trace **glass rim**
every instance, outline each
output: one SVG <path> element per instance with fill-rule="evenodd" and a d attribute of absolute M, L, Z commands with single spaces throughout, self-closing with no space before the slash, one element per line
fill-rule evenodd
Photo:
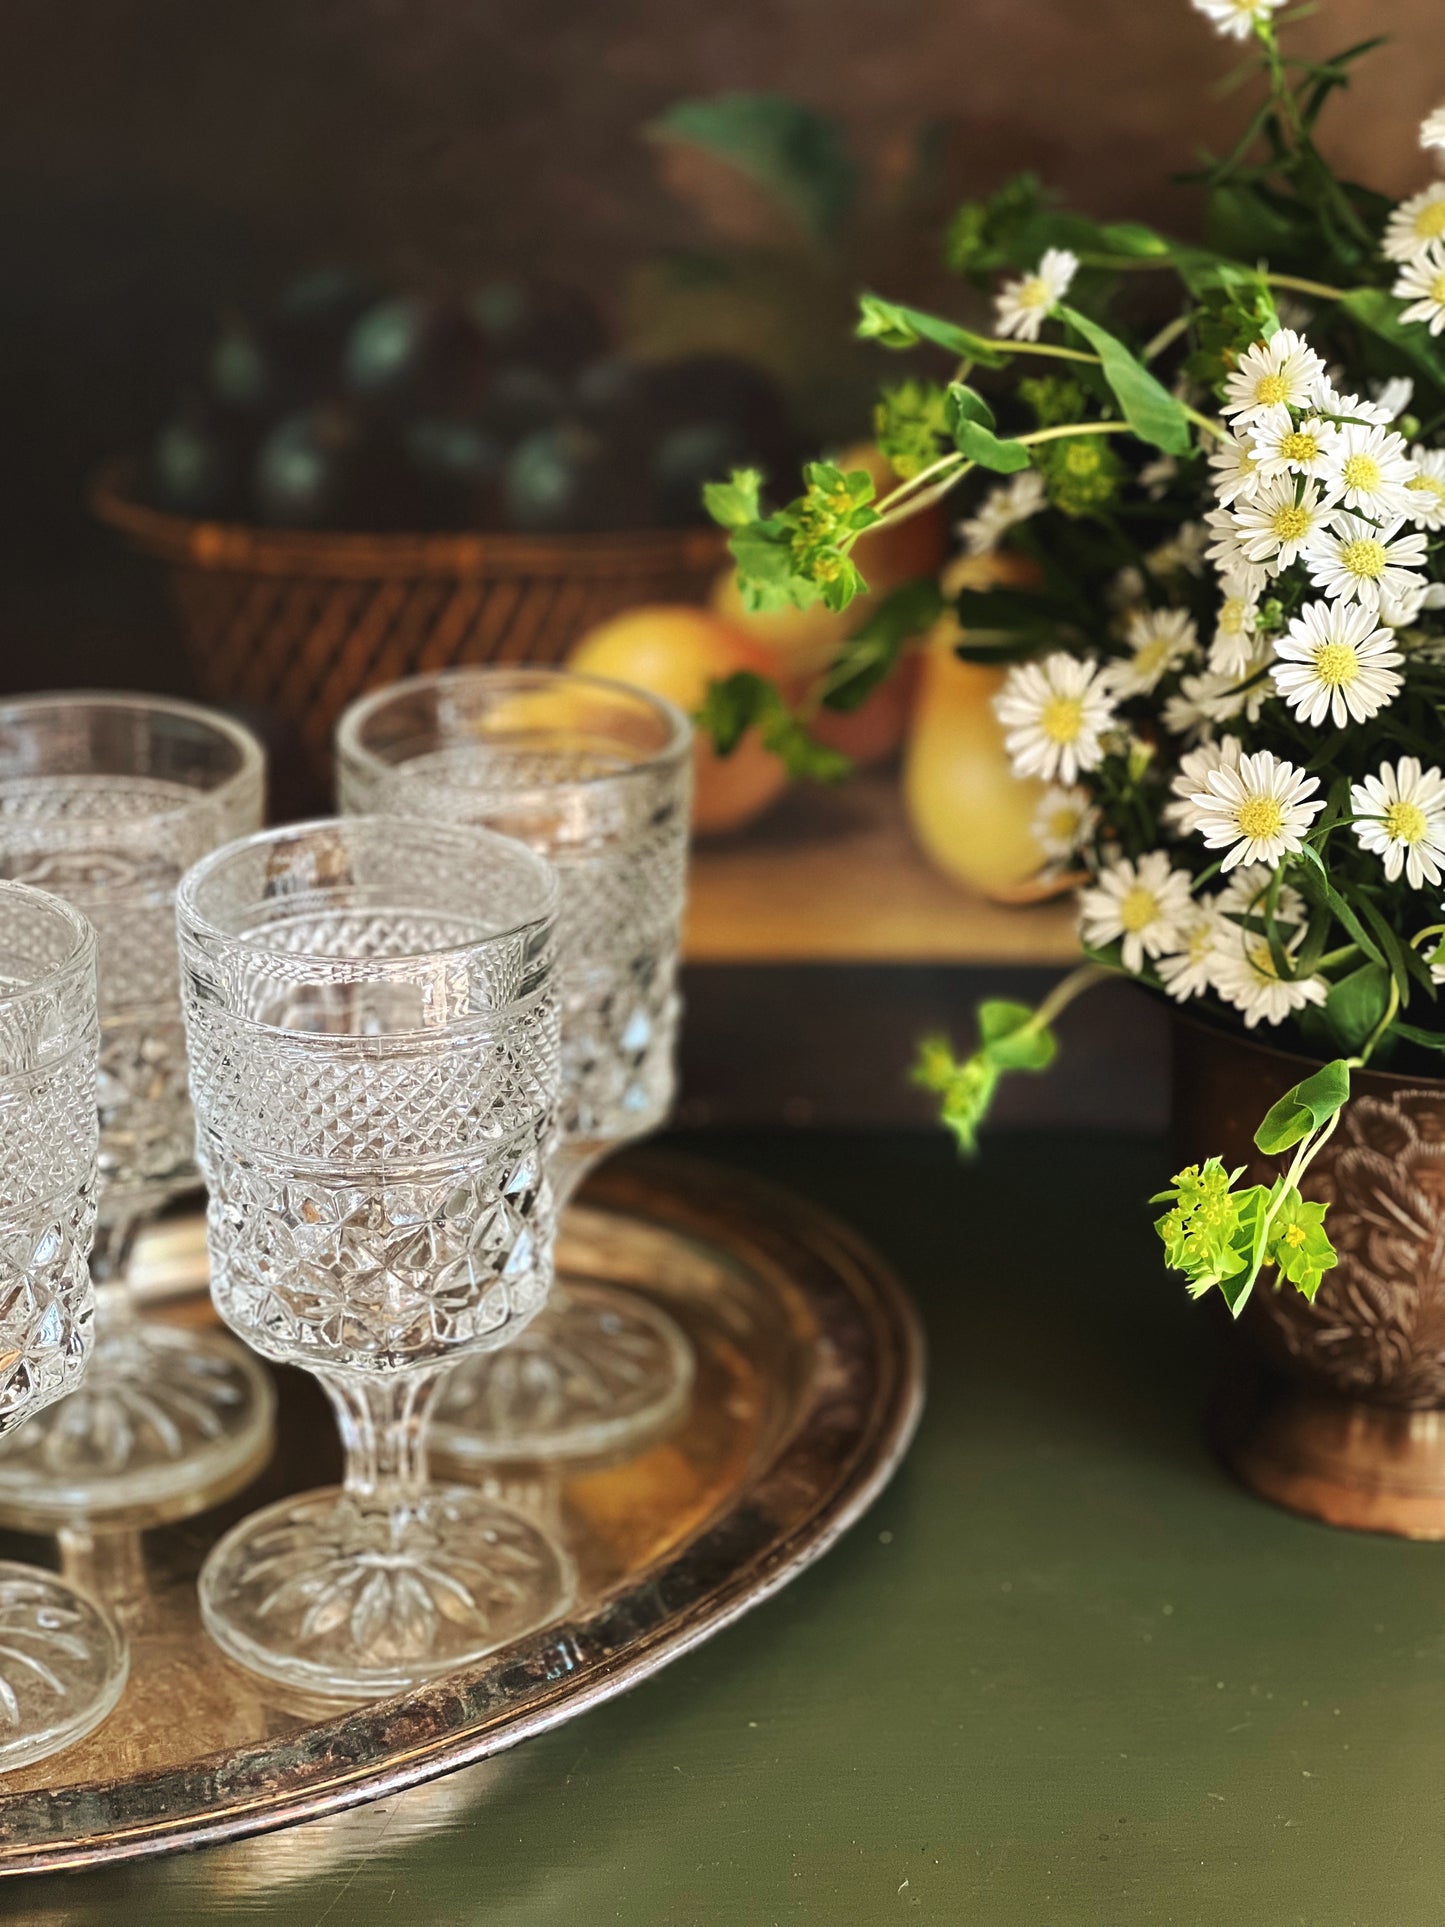
<path fill-rule="evenodd" d="M 537 913 L 481 937 L 450 944 L 393 953 L 383 959 L 332 953 L 315 959 L 316 963 L 387 964 L 440 960 L 487 951 L 555 923 L 559 896 L 559 883 L 552 865 L 519 840 L 477 825 L 437 823 L 424 818 L 381 813 L 365 813 L 306 819 L 300 822 L 264 828 L 216 848 L 197 861 L 182 877 L 176 891 L 177 924 L 182 940 L 211 941 L 248 955 L 295 958 L 297 952 L 229 931 L 197 907 L 197 891 L 228 864 L 263 846 L 278 848 L 324 833 L 330 836 L 380 828 L 389 832 L 408 827 L 455 844 L 500 846 L 509 859 L 534 874 L 546 900 Z"/>
<path fill-rule="evenodd" d="M 87 917 L 70 902 L 50 891 L 13 879 L 0 878 L 0 908 L 7 900 L 37 907 L 49 913 L 56 923 L 70 932 L 72 943 L 62 959 L 31 981 L 10 988 L 0 987 L 0 1009 L 14 1009 L 31 999 L 48 995 L 74 976 L 95 972 L 97 945 L 95 930 Z"/>
<path fill-rule="evenodd" d="M 41 709 L 66 710 L 89 708 L 133 715 L 151 713 L 195 723 L 230 744 L 238 753 L 238 767 L 212 788 L 194 790 L 195 802 L 213 803 L 223 800 L 252 779 L 264 780 L 266 756 L 261 740 L 247 727 L 218 709 L 170 696 L 140 692 L 85 688 L 32 691 L 0 698 L 0 723 Z M 181 815 L 190 802 L 170 810 L 157 810 L 132 820 L 137 824 Z"/>
<path fill-rule="evenodd" d="M 490 688 L 544 688 L 572 685 L 614 698 L 624 698 L 650 713 L 662 723 L 666 736 L 660 747 L 618 770 L 519 786 L 525 791 L 599 788 L 647 775 L 681 761 L 690 755 L 694 727 L 684 711 L 670 699 L 619 679 L 568 669 L 564 664 L 511 664 L 463 664 L 399 679 L 360 697 L 347 706 L 335 727 L 334 742 L 337 761 L 363 767 L 370 773 L 388 774 L 406 770 L 406 762 L 391 763 L 361 741 L 361 732 L 374 716 L 394 702 L 425 690 L 472 684 Z"/>

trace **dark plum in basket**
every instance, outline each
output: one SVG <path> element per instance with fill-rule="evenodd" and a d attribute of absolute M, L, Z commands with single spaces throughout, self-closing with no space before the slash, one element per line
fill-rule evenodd
<path fill-rule="evenodd" d="M 395 441 L 362 413 L 343 404 L 329 403 L 286 418 L 270 431 L 257 452 L 253 485 L 255 505 L 262 521 L 276 526 L 329 530 L 405 527 L 422 512 L 422 494 Z"/>
<path fill-rule="evenodd" d="M 487 365 L 487 350 L 477 329 L 459 304 L 443 298 L 409 295 L 383 300 L 368 308 L 348 331 L 342 354 L 342 378 L 347 389 L 363 402 L 398 412 L 459 409 L 474 403 L 482 391 Z"/>

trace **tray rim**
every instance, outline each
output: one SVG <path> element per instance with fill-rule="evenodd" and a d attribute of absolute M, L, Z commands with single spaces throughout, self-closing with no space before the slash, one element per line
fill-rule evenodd
<path fill-rule="evenodd" d="M 614 1655 L 604 1651 L 586 1660 L 587 1676 L 559 1691 L 558 1678 L 570 1670 L 571 1622 L 518 1643 L 506 1677 L 528 1671 L 542 1682 L 536 1701 L 426 1736 L 367 1760 L 344 1764 L 357 1722 L 405 1718 L 495 1673 L 488 1663 L 408 1693 L 350 1708 L 298 1730 L 296 1736 L 338 1757 L 334 1772 L 304 1785 L 265 1787 L 218 1810 L 165 1812 L 165 1787 L 203 1766 L 273 1753 L 276 1742 L 257 1742 L 116 1781 L 5 1795 L 0 1781 L 0 1878 L 110 1866 L 242 1839 L 368 1803 L 503 1752 L 631 1689 L 760 1606 L 826 1553 L 880 1495 L 909 1450 L 924 1404 L 924 1338 L 915 1306 L 894 1270 L 857 1231 L 825 1208 L 768 1179 L 694 1154 L 649 1150 L 625 1154 L 588 1184 L 581 1202 L 627 1215 L 630 1200 L 644 1221 L 710 1238 L 724 1252 L 774 1244 L 832 1275 L 891 1342 L 867 1354 L 876 1371 L 870 1401 L 833 1484 L 806 1494 L 806 1505 L 713 1585 L 684 1599 Z M 689 1563 L 738 1512 L 747 1495 L 784 1476 L 827 1416 L 816 1390 L 812 1404 L 692 1538 L 684 1541 L 650 1575 L 654 1582 L 685 1580 Z M 153 1793 L 154 1804 L 106 1833 L 60 1839 L 11 1836 L 11 1816 L 53 1801 L 70 1805 L 116 1784 Z"/>

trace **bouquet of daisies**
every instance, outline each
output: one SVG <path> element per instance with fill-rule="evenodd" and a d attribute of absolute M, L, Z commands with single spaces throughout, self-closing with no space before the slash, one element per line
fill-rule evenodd
<path fill-rule="evenodd" d="M 1445 178 L 1397 206 L 1331 172 L 1314 143 L 1316 117 L 1370 43 L 1320 63 L 1285 59 L 1275 36 L 1277 0 L 1193 0 L 1223 33 L 1254 40 L 1262 97 L 1235 150 L 1192 177 L 1209 197 L 1206 245 L 1181 244 L 1133 223 L 1095 224 L 1059 208 L 1028 178 L 957 215 L 947 243 L 952 264 L 995 300 L 991 332 L 866 295 L 858 332 L 888 347 L 945 355 L 950 369 L 885 389 L 878 433 L 900 479 L 880 501 L 868 477 L 813 463 L 797 500 L 766 511 L 759 476 L 744 472 L 709 490 L 709 507 L 730 529 L 744 592 L 756 606 L 848 602 L 864 585 L 850 554 L 859 533 L 960 489 L 966 556 L 1016 551 L 1015 586 L 979 587 L 977 567 L 900 591 L 871 612 L 791 720 L 802 766 L 812 709 L 853 706 L 888 672 L 932 596 L 956 604 L 964 655 L 1012 665 L 996 705 L 1016 772 L 1047 784 L 1036 832 L 1055 869 L 1078 876 L 1083 966 L 1036 1011 L 999 1001 L 981 1007 L 977 1048 L 963 1059 L 937 1039 L 924 1047 L 918 1071 L 964 1146 L 971 1146 L 1000 1075 L 1050 1062 L 1056 1011 L 1100 975 L 1123 973 L 1230 1023 L 1274 1031 L 1324 1063 L 1262 1121 L 1257 1144 L 1290 1160 L 1272 1185 L 1244 1185 L 1215 1158 L 1176 1177 L 1158 1225 L 1169 1257 L 1196 1293 L 1219 1286 L 1236 1312 L 1269 1267 L 1311 1296 L 1334 1258 L 1320 1206 L 1301 1199 L 1300 1179 L 1348 1100 L 1351 1068 L 1410 1052 L 1445 1052 L 1445 911 L 1445 352 Z M 777 709 L 778 692 L 740 676 L 713 689 L 703 716 L 723 748 Z M 1421 128 L 1424 149 L 1445 155 L 1445 108 Z"/>

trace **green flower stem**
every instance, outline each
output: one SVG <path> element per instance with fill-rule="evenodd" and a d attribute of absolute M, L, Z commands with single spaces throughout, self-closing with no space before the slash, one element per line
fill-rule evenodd
<path fill-rule="evenodd" d="M 1338 300 L 1343 298 L 1345 291 L 1301 276 L 1270 271 L 1260 276 L 1268 285 L 1315 296 L 1322 299 Z"/>
<path fill-rule="evenodd" d="M 1365 1065 L 1399 1013 L 1400 1000 L 1398 987 L 1392 973 L 1386 1011 L 1363 1047 L 1358 1061 L 1361 1068 Z"/>
<path fill-rule="evenodd" d="M 1141 359 L 1146 363 L 1152 360 L 1188 330 L 1192 320 L 1192 313 L 1186 312 L 1177 316 L 1161 328 L 1141 350 Z"/>
<path fill-rule="evenodd" d="M 1316 973 L 1322 972 L 1343 962 L 1358 953 L 1358 944 L 1348 943 L 1326 954 L 1318 959 L 1315 968 Z"/>
<path fill-rule="evenodd" d="M 1063 978 L 1043 1000 L 1025 1028 L 1036 1033 L 1047 1029 L 1069 1004 L 1096 984 L 1121 973 L 1110 965 L 1089 963 L 1078 967 Z"/>
<path fill-rule="evenodd" d="M 1229 432 L 1218 422 L 1204 415 L 1187 404 L 1181 402 L 1180 405 L 1186 417 L 1194 424 L 1219 440 L 1229 440 Z"/>
<path fill-rule="evenodd" d="M 1411 947 L 1416 950 L 1427 940 L 1432 937 L 1445 936 L 1445 923 L 1424 927 L 1411 938 Z"/>
<path fill-rule="evenodd" d="M 1010 354 L 1031 354 L 1102 366 L 1101 359 L 1097 354 L 1073 349 L 1062 345 L 1043 342 L 1027 342 L 1005 337 L 992 337 L 1001 351 Z"/>

